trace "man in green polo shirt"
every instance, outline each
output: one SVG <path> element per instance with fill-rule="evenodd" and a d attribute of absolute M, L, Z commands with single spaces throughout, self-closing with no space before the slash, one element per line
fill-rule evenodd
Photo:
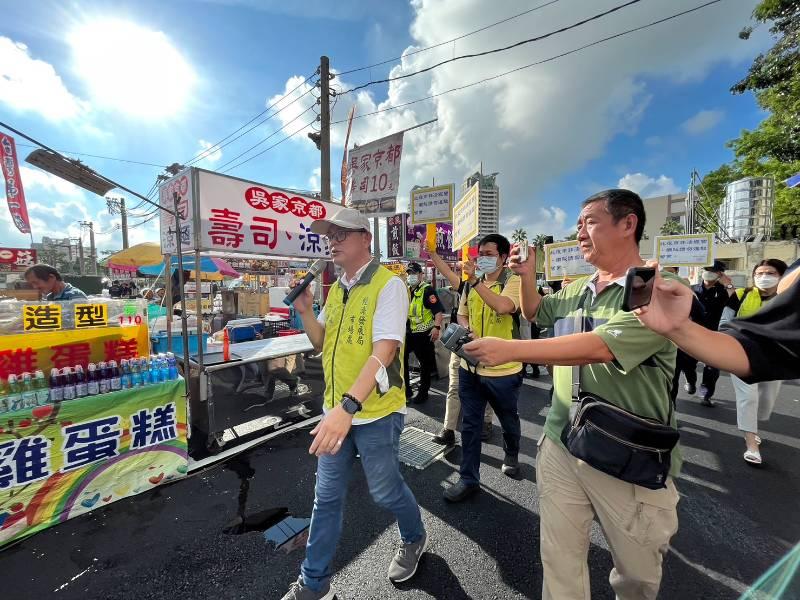
<path fill-rule="evenodd" d="M 555 365 L 553 403 L 548 413 L 536 460 L 541 523 L 540 544 L 544 574 L 542 599 L 587 600 L 591 597 L 587 559 L 592 519 L 599 520 L 615 561 L 609 580 L 619 600 L 655 599 L 660 585 L 663 556 L 678 525 L 676 505 L 679 498 L 673 480 L 680 470 L 680 454 L 676 447 L 671 458 L 671 474 L 664 489 L 652 490 L 609 476 L 572 456 L 561 442 L 561 433 L 567 425 L 573 396 L 573 365 L 579 369 L 581 390 L 597 395 L 628 411 L 666 423 L 670 416 L 675 427 L 674 413 L 670 409 L 670 390 L 676 354 L 675 345 L 641 325 L 634 314 L 621 311 L 626 271 L 631 267 L 645 264 L 638 252 L 645 222 L 644 206 L 638 195 L 628 190 L 606 190 L 584 200 L 578 223 L 578 243 L 585 260 L 597 268 L 596 274 L 576 280 L 557 294 L 542 297 L 537 294 L 533 258 L 520 264 L 517 251 L 512 252 L 512 268 L 521 278 L 521 304 L 523 315 L 541 327 L 553 329 L 554 337 L 546 340 L 520 341 L 481 339 L 466 345 L 465 349 L 486 365 L 513 361 Z"/>

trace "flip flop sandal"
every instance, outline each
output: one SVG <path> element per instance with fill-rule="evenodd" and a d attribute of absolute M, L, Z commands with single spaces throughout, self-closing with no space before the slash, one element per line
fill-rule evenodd
<path fill-rule="evenodd" d="M 759 435 L 758 437 L 756 434 L 755 438 L 756 444 L 760 446 L 762 444 L 762 440 Z"/>
<path fill-rule="evenodd" d="M 745 461 L 751 464 L 756 465 L 762 465 L 762 459 L 760 453 L 756 451 L 757 452 L 749 451 L 749 450 L 744 453 L 743 457 Z"/>

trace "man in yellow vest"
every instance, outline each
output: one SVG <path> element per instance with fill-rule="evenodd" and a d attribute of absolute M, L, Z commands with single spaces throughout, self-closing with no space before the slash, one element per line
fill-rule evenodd
<path fill-rule="evenodd" d="M 434 344 L 440 337 L 444 310 L 435 289 L 425 281 L 423 269 L 418 262 L 410 262 L 407 269 L 407 282 L 410 292 L 410 302 L 408 315 L 404 359 L 404 380 L 406 384 L 406 398 L 413 403 L 423 403 L 427 400 L 433 371 L 436 361 Z M 413 352 L 420 364 L 420 380 L 417 394 L 412 399 L 409 376 L 409 355 Z"/>
<path fill-rule="evenodd" d="M 502 473 L 513 477 L 519 472 L 518 459 L 521 431 L 517 407 L 519 392 L 522 382 L 522 363 L 514 361 L 491 367 L 480 365 L 475 370 L 463 360 L 459 370 L 459 393 L 463 414 L 462 437 L 462 456 L 459 481 L 444 492 L 445 500 L 458 503 L 480 491 L 479 474 L 484 411 L 488 401 L 499 419 L 503 432 L 505 457 L 502 468 Z M 458 312 L 458 324 L 470 329 L 475 338 L 493 337 L 508 340 L 519 337 L 514 315 L 519 309 L 520 278 L 504 266 L 510 252 L 510 242 L 500 234 L 489 234 L 479 242 L 479 259 L 464 264 L 464 271 L 469 275 L 469 287 L 462 296 Z"/>
<path fill-rule="evenodd" d="M 311 433 L 315 437 L 308 452 L 318 455 L 315 498 L 305 558 L 298 578 L 282 600 L 331 600 L 336 594 L 330 587 L 331 565 L 341 532 L 345 497 L 350 474 L 357 454 L 364 469 L 371 496 L 378 505 L 393 512 L 398 522 L 401 545 L 389 567 L 388 578 L 394 583 L 406 581 L 414 575 L 428 542 L 417 501 L 401 476 L 399 464 L 399 440 L 406 412 L 402 362 L 402 350 L 409 301 L 405 283 L 370 257 L 371 236 L 368 219 L 355 209 L 343 208 L 328 218 L 312 223 L 312 231 L 329 237 L 332 261 L 342 269 L 342 275 L 332 287 L 323 311 L 315 318 L 312 308 L 313 296 L 308 288 L 294 303 L 310 341 L 322 355 L 325 384 L 323 419 Z"/>

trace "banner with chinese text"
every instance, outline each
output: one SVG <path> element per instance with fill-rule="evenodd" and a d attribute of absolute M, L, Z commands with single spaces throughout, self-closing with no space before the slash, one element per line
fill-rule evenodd
<path fill-rule="evenodd" d="M 348 181 L 346 199 L 346 206 L 357 209 L 366 215 L 373 216 L 390 215 L 396 212 L 396 202 L 399 185 L 400 166 L 403 142 L 403 131 L 348 150 Z"/>
<path fill-rule="evenodd" d="M 411 208 L 411 221 L 414 225 L 432 223 L 448 222 L 452 221 L 452 217 L 454 190 L 454 184 L 448 184 L 434 187 L 420 188 L 412 191 L 410 200 Z"/>
<path fill-rule="evenodd" d="M 30 233 L 31 229 L 18 162 L 14 139 L 10 136 L 0 133 L 0 153 L 2 153 L 2 170 L 5 184 L 6 198 L 12 219 L 18 230 L 22 233 Z"/>
<path fill-rule="evenodd" d="M 185 476 L 188 468 L 186 408 L 183 379 L 130 390 L 125 390 L 0 414 L 0 546 L 126 497 L 144 492 L 162 484 Z"/>
<path fill-rule="evenodd" d="M 568 277 L 575 277 L 593 274 L 597 269 L 585 260 L 577 241 L 568 241 L 544 245 L 545 255 L 545 274 L 548 281 L 562 280 Z"/>
<path fill-rule="evenodd" d="M 470 241 L 478 235 L 479 229 L 479 201 L 480 183 L 475 183 L 464 195 L 453 208 L 453 222 L 452 251 L 459 251 L 464 245 L 469 245 Z"/>
<path fill-rule="evenodd" d="M 387 217 L 387 233 L 388 259 L 405 258 L 406 226 L 405 224 L 407 213 L 401 213 Z"/>
<path fill-rule="evenodd" d="M 175 208 L 174 196 L 177 192 L 179 199 L 178 208 L 181 224 L 181 242 L 183 251 L 193 250 L 195 246 L 194 231 L 194 204 L 192 194 L 192 180 L 195 175 L 195 169 L 188 168 L 162 184 L 159 188 L 159 205 L 174 212 Z M 176 216 L 165 211 L 159 211 L 160 225 L 161 249 L 162 254 L 176 254 L 177 250 L 176 229 Z"/>
<path fill-rule="evenodd" d="M 28 267 L 35 265 L 37 262 L 37 251 L 33 249 L 5 248 L 0 248 L 0 272 L 22 272 L 26 271 Z"/>
<path fill-rule="evenodd" d="M 431 257 L 426 247 L 426 238 L 427 234 L 426 225 L 412 225 L 410 220 L 407 216 L 406 240 L 405 249 L 405 257 L 411 259 L 419 259 L 426 260 Z M 453 236 L 453 230 L 452 223 L 436 223 L 436 242 L 437 254 L 447 261 L 454 261 L 458 260 L 458 256 L 456 252 L 452 250 Z"/>
<path fill-rule="evenodd" d="M 198 209 L 200 213 L 200 250 L 223 251 L 302 258 L 326 258 L 330 255 L 327 237 L 311 232 L 312 221 L 323 219 L 339 210 L 341 206 L 255 183 L 198 169 Z"/>
<path fill-rule="evenodd" d="M 132 358 L 138 356 L 149 356 L 150 349 L 147 324 L 132 326 L 25 333 L 0 336 L 0 378 L 5 379 L 11 374 L 32 373 L 37 369 L 41 369 L 48 375 L 51 368 L 73 367 L 79 364 L 86 368 L 88 363 L 115 360 L 119 363 L 124 358 Z"/>
<path fill-rule="evenodd" d="M 654 239 L 655 255 L 658 259 L 660 266 L 696 266 L 701 267 L 710 266 L 714 259 L 714 234 L 686 234 L 688 235 L 658 236 Z"/>

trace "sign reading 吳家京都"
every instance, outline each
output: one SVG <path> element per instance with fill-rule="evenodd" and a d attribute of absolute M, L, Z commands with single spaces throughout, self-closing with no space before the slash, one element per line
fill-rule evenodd
<path fill-rule="evenodd" d="M 5 248 L 0 248 L 0 272 L 24 272 L 29 267 L 37 264 L 37 251 L 33 249 Z"/>
<path fill-rule="evenodd" d="M 544 245 L 545 255 L 545 267 L 546 279 L 551 281 L 560 280 L 569 277 L 574 277 L 594 274 L 596 268 L 585 260 L 579 246 L 577 241 L 568 241 Z"/>
<path fill-rule="evenodd" d="M 708 266 L 712 264 L 714 259 L 714 249 L 713 234 L 686 234 L 688 235 L 657 236 L 654 242 L 656 253 L 660 266 Z"/>
<path fill-rule="evenodd" d="M 178 210 L 180 220 L 180 231 L 182 251 L 194 250 L 194 219 L 193 179 L 196 173 L 196 169 L 188 168 L 162 184 L 159 188 L 159 205 L 170 211 L 175 211 L 174 196 L 179 195 Z M 177 250 L 176 232 L 177 228 L 175 215 L 162 210 L 159 211 L 161 248 L 162 254 L 175 254 Z"/>
<path fill-rule="evenodd" d="M 3 427 L 0 431 L 0 530 L 0 546 L 126 497 L 149 490 L 160 484 L 185 476 L 188 469 L 186 403 L 183 397 L 184 381 L 176 380 L 150 386 L 28 407 L 3 414 Z"/>
<path fill-rule="evenodd" d="M 5 193 L 10 214 L 15 225 L 21 233 L 31 233 L 31 228 L 20 173 L 14 138 L 0 132 L 0 155 L 2 162 L 0 166 L 5 184 Z"/>
<path fill-rule="evenodd" d="M 472 239 L 478 235 L 479 195 L 479 183 L 475 183 L 466 193 L 453 208 L 453 221 L 452 248 L 455 252 L 462 247 L 469 244 Z"/>
<path fill-rule="evenodd" d="M 452 221 L 452 206 L 454 191 L 453 184 L 417 189 L 411 192 L 411 221 L 413 225 L 421 224 L 447 222 Z"/>
<path fill-rule="evenodd" d="M 200 250 L 222 251 L 304 258 L 325 258 L 329 256 L 329 246 L 327 238 L 311 231 L 311 224 L 316 220 L 323 219 L 340 209 L 340 206 L 267 186 L 202 170 L 197 170 L 198 208 L 200 215 Z"/>
<path fill-rule="evenodd" d="M 357 209 L 367 215 L 376 216 L 396 213 L 396 201 L 399 185 L 400 166 L 403 143 L 403 131 L 349 150 L 348 155 L 349 161 L 347 173 L 348 181 L 346 199 L 346 206 Z"/>

